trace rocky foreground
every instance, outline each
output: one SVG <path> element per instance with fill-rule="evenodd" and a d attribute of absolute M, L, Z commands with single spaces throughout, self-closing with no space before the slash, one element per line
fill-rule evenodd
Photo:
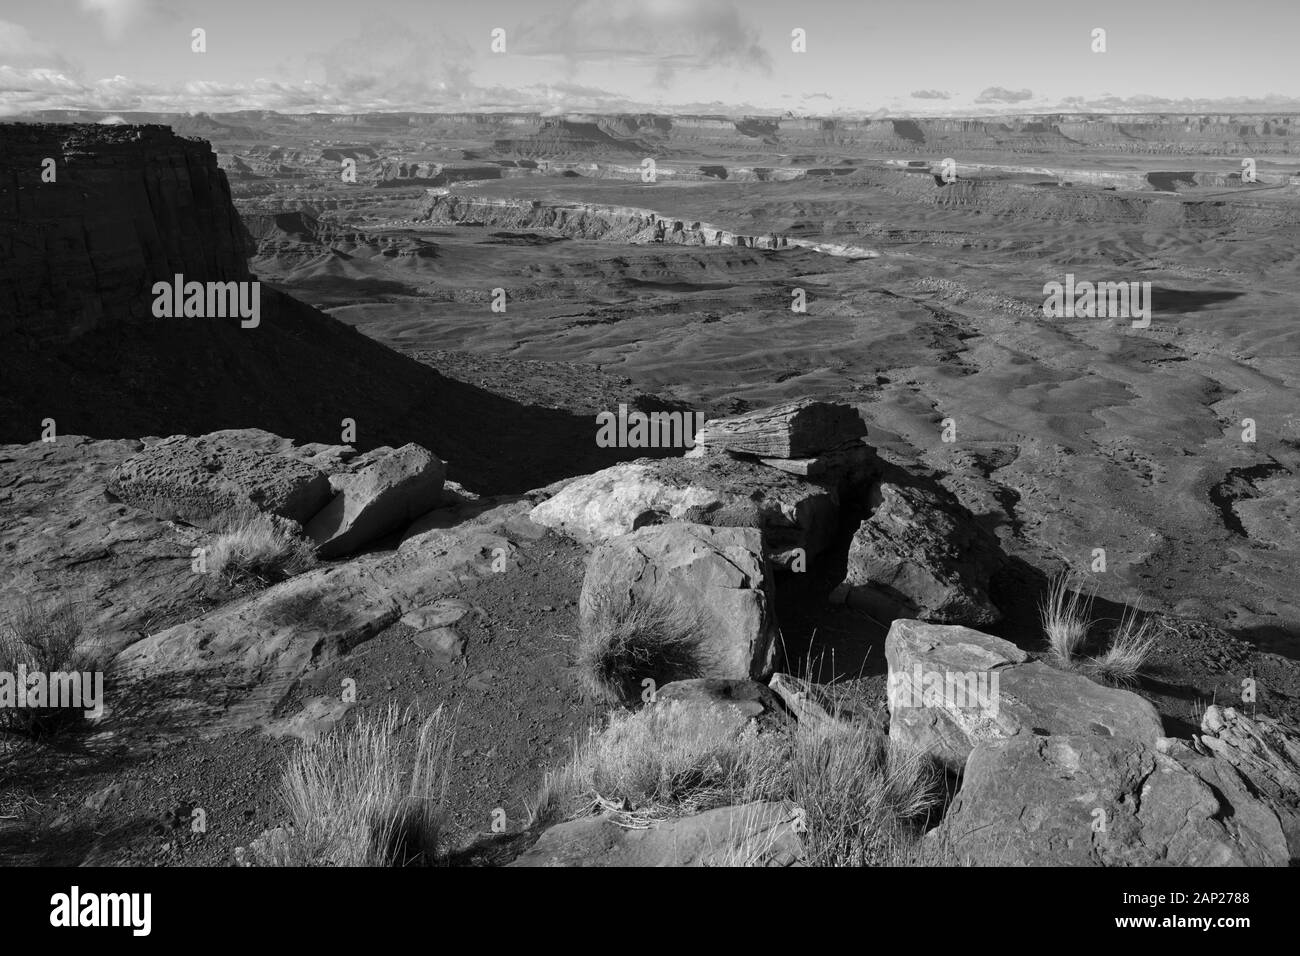
<path fill-rule="evenodd" d="M 88 614 L 88 644 L 110 680 L 106 712 L 81 737 L 84 752 L 147 760 L 206 760 L 214 741 L 238 741 L 273 774 L 299 740 L 312 740 L 401 696 L 391 671 L 368 678 L 366 647 L 404 648 L 404 669 L 473 673 L 465 687 L 509 683 L 517 705 L 455 696 L 436 680 L 410 690 L 406 700 L 427 708 L 458 699 L 474 759 L 517 765 L 483 807 L 526 805 L 542 774 L 564 762 L 563 746 L 537 753 L 538 723 L 510 726 L 507 713 L 543 699 L 555 719 L 602 724 L 606 710 L 581 693 L 572 647 L 556 647 L 559 667 L 476 670 L 495 650 L 490 618 L 531 621 L 556 610 L 586 628 L 603 595 L 619 594 L 631 608 L 669 601 L 704 620 L 705 644 L 689 673 L 652 661 L 614 714 L 608 735 L 629 711 L 717 707 L 740 735 L 753 728 L 869 727 L 947 776 L 950 794 L 918 830 L 917 860 L 962 865 L 1289 865 L 1300 855 L 1300 736 L 1268 713 L 1283 698 L 1271 687 L 1205 707 L 1194 732 L 1180 737 L 1141 683 L 1111 687 L 1084 668 L 1060 667 L 1038 642 L 995 637 L 1008 590 L 996 584 L 1012 560 L 950 493 L 881 459 L 855 409 L 800 402 L 708 424 L 686 457 L 628 462 L 519 495 L 483 498 L 447 480 L 438 455 L 415 444 L 360 453 L 348 445 L 303 444 L 254 429 L 116 442 L 68 438 L 0 448 L 0 493 L 4 501 L 3 600 L 61 601 L 73 594 Z M 796 864 L 806 861 L 806 808 L 787 800 L 760 800 L 629 823 L 630 805 L 601 805 L 559 822 L 532 819 L 492 828 L 493 862 L 521 865 L 643 865 Z M 844 613 L 867 643 L 872 624 L 885 625 L 886 693 L 852 699 L 805 677 L 819 641 L 797 648 L 786 634 L 800 614 Z M 315 557 L 279 582 L 216 582 L 206 560 L 234 514 L 263 515 Z M 7 835 L 30 846 L 63 841 L 87 819 L 131 817 L 130 770 L 55 817 L 31 814 Z M 168 851 L 205 841 L 216 862 L 252 861 L 285 832 L 273 804 L 238 826 L 213 826 L 221 836 L 168 838 Z M 76 798 L 97 779 L 70 760 L 63 767 Z M 462 844 L 484 843 L 482 816 L 463 826 Z M 50 787 L 28 780 L 17 789 L 51 801 Z M 74 856 L 112 856 L 100 839 Z M 191 803 L 218 805 L 221 782 Z M 491 603 L 493 590 L 515 597 L 516 609 Z M 268 755 L 255 740 L 278 740 L 284 747 Z M 483 719 L 495 726 L 479 740 L 471 729 Z M 952 674 L 973 694 L 952 696 Z M 540 586 L 553 604 L 530 605 Z"/>

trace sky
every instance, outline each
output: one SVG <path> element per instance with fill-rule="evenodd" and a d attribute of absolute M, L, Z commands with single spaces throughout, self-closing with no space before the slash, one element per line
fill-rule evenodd
<path fill-rule="evenodd" d="M 1088 0 L 678 0 L 0 0 L 0 116 L 45 109 L 188 112 L 256 109 L 303 112 L 492 110 L 562 112 L 634 111 L 819 115 L 983 115 L 1014 112 L 1300 112 L 1299 0 Z M 204 31 L 205 51 L 194 50 L 195 29 Z M 1097 29 L 1105 30 L 1105 51 L 1095 51 Z M 792 48 L 796 29 L 805 39 L 802 53 Z"/>

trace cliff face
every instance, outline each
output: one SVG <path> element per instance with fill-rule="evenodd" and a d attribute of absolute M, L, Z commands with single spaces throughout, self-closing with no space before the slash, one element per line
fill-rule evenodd
<path fill-rule="evenodd" d="M 640 452 L 601 449 L 593 443 L 591 417 L 520 404 L 445 376 L 264 283 L 260 288 L 261 322 L 249 329 L 236 319 L 154 317 L 152 285 L 181 273 L 190 282 L 250 280 L 245 258 L 252 246 L 208 143 L 181 139 L 162 127 L 0 125 L 0 460 L 6 443 L 28 443 L 44 437 L 45 421 L 54 420 L 60 446 L 76 437 L 129 438 L 257 427 L 306 442 L 340 443 L 345 419 L 355 423 L 358 449 L 416 442 L 451 462 L 451 478 L 485 494 L 525 491 L 573 474 L 593 471 Z M 372 242 L 364 233 L 336 234 L 305 216 L 253 217 L 253 229 L 283 245 L 328 241 L 358 249 Z M 47 157 L 56 160 L 57 182 L 40 183 L 41 163 Z M 432 244 L 416 244 L 411 255 L 437 254 Z M 406 254 L 390 245 L 375 248 L 377 254 Z"/>
<path fill-rule="evenodd" d="M 92 330 L 127 322 L 152 321 L 152 284 L 182 273 L 187 281 L 247 280 L 250 243 L 231 202 L 228 182 L 207 142 L 181 138 L 162 126 L 96 126 L 40 124 L 0 124 L 0 333 L 46 342 L 70 341 Z M 42 181 L 48 160 L 53 160 L 54 182 Z"/>

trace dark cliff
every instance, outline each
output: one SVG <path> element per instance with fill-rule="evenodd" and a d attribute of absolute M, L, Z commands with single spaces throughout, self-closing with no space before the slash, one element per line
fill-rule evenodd
<path fill-rule="evenodd" d="M 229 185 L 208 142 L 180 138 L 163 126 L 0 124 L 0 333 L 44 341 L 67 341 L 92 330 L 124 322 L 151 320 L 152 285 L 181 273 L 189 281 L 248 280 L 249 240 L 232 205 Z M 52 167 L 54 181 L 44 181 Z"/>

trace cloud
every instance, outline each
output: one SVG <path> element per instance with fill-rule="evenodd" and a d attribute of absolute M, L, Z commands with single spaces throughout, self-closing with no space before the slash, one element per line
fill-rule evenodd
<path fill-rule="evenodd" d="M 572 0 L 565 9 L 513 30 L 508 36 L 511 51 L 530 56 L 560 56 L 572 65 L 613 61 L 654 69 L 656 82 L 667 85 L 678 72 L 722 68 L 771 73 L 772 57 L 760 43 L 758 30 L 731 0 Z"/>
<path fill-rule="evenodd" d="M 915 90 L 909 95 L 913 98 L 920 99 L 931 99 L 946 100 L 950 99 L 952 94 L 944 91 L 929 89 Z"/>
<path fill-rule="evenodd" d="M 420 33 L 407 24 L 386 16 L 364 22 L 360 33 L 311 58 L 323 67 L 325 84 L 339 100 L 366 102 L 373 108 L 394 108 L 419 109 L 425 103 L 451 105 L 470 100 L 475 89 L 472 79 L 471 51 L 464 39 Z"/>
<path fill-rule="evenodd" d="M 978 104 L 991 103 L 1015 103 L 1024 101 L 1032 98 L 1033 94 L 1030 89 L 1010 90 L 1000 87 L 987 87 L 976 97 L 974 102 Z"/>
<path fill-rule="evenodd" d="M 132 24 L 147 12 L 154 14 L 160 13 L 164 6 L 157 0 L 79 0 L 82 9 L 98 17 L 106 35 L 111 39 L 116 40 L 121 38 Z"/>
<path fill-rule="evenodd" d="M 0 19 L 0 65 L 16 68 L 46 67 L 71 73 L 72 67 L 54 48 L 32 36 L 26 28 L 21 25 Z"/>

